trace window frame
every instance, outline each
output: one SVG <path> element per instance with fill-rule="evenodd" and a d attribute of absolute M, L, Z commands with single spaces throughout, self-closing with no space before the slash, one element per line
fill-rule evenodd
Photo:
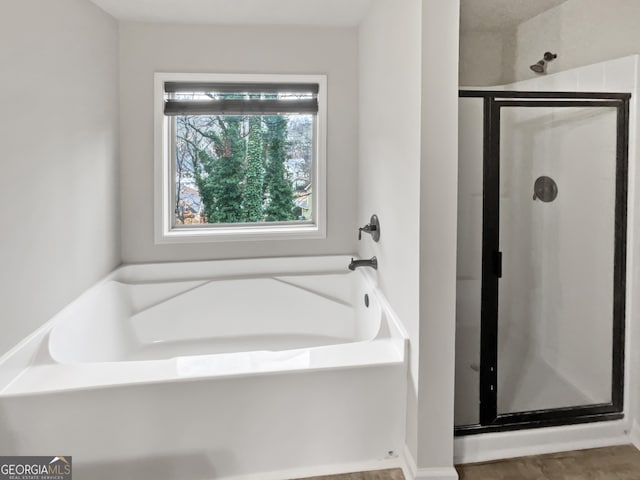
<path fill-rule="evenodd" d="M 327 76 L 302 74 L 298 75 L 282 74 L 231 74 L 175 73 L 155 72 L 154 77 L 154 235 L 156 244 L 182 244 L 239 241 L 318 239 L 326 238 L 327 193 L 326 180 L 327 116 Z M 318 98 L 318 111 L 313 124 L 314 132 L 312 178 L 312 220 L 303 222 L 271 222 L 228 224 L 203 224 L 186 227 L 174 225 L 175 176 L 175 117 L 164 116 L 164 83 L 169 81 L 192 82 L 267 83 L 317 83 L 319 87 Z"/>

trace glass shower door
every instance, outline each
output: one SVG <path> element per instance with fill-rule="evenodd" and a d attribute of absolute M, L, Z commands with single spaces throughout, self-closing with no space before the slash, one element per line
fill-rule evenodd
<path fill-rule="evenodd" d="M 460 169 L 458 191 L 459 215 L 456 333 L 456 435 L 618 419 L 623 417 L 625 323 L 629 93 L 464 90 L 460 92 Z"/>
<path fill-rule="evenodd" d="M 615 230 L 616 150 L 616 108 L 602 106 L 536 107 L 521 106 L 502 108 L 500 128 L 500 216 L 499 247 L 502 254 L 502 276 L 499 283 L 498 320 L 498 362 L 497 415 L 607 403 L 611 402 Z"/>

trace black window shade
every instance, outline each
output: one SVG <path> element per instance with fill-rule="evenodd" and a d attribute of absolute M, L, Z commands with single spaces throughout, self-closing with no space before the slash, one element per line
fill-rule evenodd
<path fill-rule="evenodd" d="M 168 116 L 185 115 L 266 115 L 289 114 L 316 114 L 318 110 L 318 98 L 319 85 L 311 83 L 234 83 L 212 82 L 164 82 L 164 114 Z"/>

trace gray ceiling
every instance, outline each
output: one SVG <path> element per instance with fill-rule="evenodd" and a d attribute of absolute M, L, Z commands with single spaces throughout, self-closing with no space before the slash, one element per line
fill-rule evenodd
<path fill-rule="evenodd" d="M 493 31 L 510 29 L 516 26 L 520 23 L 541 13 L 565 2 L 567 0 L 461 0 L 461 30 L 465 31 L 474 30 L 489 30 Z"/>

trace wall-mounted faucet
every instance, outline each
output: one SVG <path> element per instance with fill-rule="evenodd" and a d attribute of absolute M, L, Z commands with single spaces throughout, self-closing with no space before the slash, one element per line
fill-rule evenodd
<path fill-rule="evenodd" d="M 362 236 L 362 232 L 369 233 L 374 241 L 378 242 L 380 238 L 380 224 L 377 216 L 375 214 L 371 216 L 369 224 L 359 228 L 358 240 L 361 240 Z"/>
<path fill-rule="evenodd" d="M 378 266 L 377 258 L 374 256 L 370 259 L 354 260 L 352 257 L 351 262 L 348 267 L 348 268 L 353 271 L 357 268 L 362 267 L 370 267 L 377 270 Z"/>

